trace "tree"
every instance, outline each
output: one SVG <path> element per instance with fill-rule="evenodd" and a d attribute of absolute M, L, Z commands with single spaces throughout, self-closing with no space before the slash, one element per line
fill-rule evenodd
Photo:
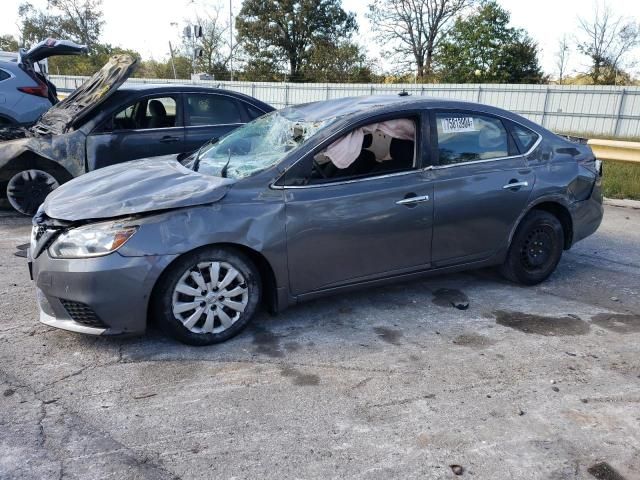
<path fill-rule="evenodd" d="M 374 75 L 365 55 L 356 44 L 349 42 L 344 42 L 338 45 L 335 45 L 319 43 L 314 46 L 310 55 L 309 63 L 305 69 L 305 78 L 311 78 L 316 82 L 362 83 L 368 83 L 372 81 Z"/>
<path fill-rule="evenodd" d="M 152 59 L 140 62 L 138 67 L 132 77 L 143 78 L 174 79 L 173 68 L 170 58 L 164 61 L 159 61 Z M 184 79 L 190 78 L 192 70 L 192 63 L 191 58 L 180 54 L 174 56 L 174 61 L 177 78 Z"/>
<path fill-rule="evenodd" d="M 19 48 L 19 42 L 12 35 L 6 34 L 4 35 L 0 35 L 0 51 L 17 52 Z"/>
<path fill-rule="evenodd" d="M 284 70 L 288 64 L 290 79 L 294 81 L 304 80 L 304 69 L 309 64 L 314 48 L 321 44 L 325 47 L 330 46 L 337 49 L 341 42 L 348 41 L 357 28 L 355 16 L 342 10 L 341 0 L 245 0 L 236 19 L 236 27 L 238 34 L 238 40 L 244 50 L 247 60 L 247 71 L 259 66 L 260 70 L 275 71 Z"/>
<path fill-rule="evenodd" d="M 85 45 L 91 49 L 98 44 L 104 23 L 102 8 L 102 0 L 49 0 L 47 11 L 38 10 L 30 3 L 26 2 L 21 4 L 18 11 L 21 24 L 22 43 L 33 44 L 50 37 L 68 38 Z"/>
<path fill-rule="evenodd" d="M 558 73 L 558 83 L 562 84 L 567 74 L 567 68 L 570 51 L 570 47 L 568 39 L 566 34 L 561 37 L 558 43 L 558 49 L 555 55 L 556 61 L 556 66 Z"/>
<path fill-rule="evenodd" d="M 49 37 L 64 39 L 69 39 L 89 47 L 89 56 L 56 56 L 49 59 L 49 72 L 79 75 L 91 75 L 105 63 L 109 55 L 129 51 L 115 48 L 110 45 L 100 43 L 100 37 L 104 23 L 102 8 L 102 0 L 49 0 L 49 8 L 45 11 L 35 8 L 31 3 L 25 2 L 20 5 L 18 11 L 20 26 L 21 44 L 31 46 Z"/>
<path fill-rule="evenodd" d="M 627 55 L 640 44 L 640 27 L 638 23 L 613 14 L 609 7 L 596 5 L 593 18 L 589 20 L 579 17 L 579 26 L 581 34 L 578 44 L 578 50 L 590 59 L 590 65 L 588 74 L 594 84 L 616 84 L 622 70 L 633 66 L 635 62 L 627 60 Z"/>
<path fill-rule="evenodd" d="M 378 32 L 378 40 L 381 45 L 389 48 L 389 53 L 404 70 L 412 64 L 417 66 L 417 76 L 421 79 L 430 79 L 434 72 L 434 56 L 441 42 L 446 36 L 455 19 L 477 0 L 379 0 L 369 5 L 368 17 Z"/>
<path fill-rule="evenodd" d="M 440 66 L 440 80 L 444 82 L 459 83 L 539 83 L 544 81 L 538 59 L 537 45 L 524 30 L 509 27 L 510 14 L 494 0 L 490 0 L 482 4 L 475 13 L 464 19 L 458 18 L 446 39 L 441 45 L 437 55 Z"/>
<path fill-rule="evenodd" d="M 208 9 L 205 15 L 198 15 L 191 24 L 202 26 L 202 37 L 195 40 L 192 38 L 185 38 L 183 42 L 184 55 L 190 58 L 192 58 L 195 47 L 202 48 L 202 56 L 195 59 L 195 68 L 197 72 L 211 74 L 217 79 L 229 79 L 230 75 L 229 67 L 229 63 L 231 56 L 231 48 L 229 40 L 229 31 L 230 23 L 222 18 L 220 5 Z M 234 44 L 234 52 L 237 46 Z"/>

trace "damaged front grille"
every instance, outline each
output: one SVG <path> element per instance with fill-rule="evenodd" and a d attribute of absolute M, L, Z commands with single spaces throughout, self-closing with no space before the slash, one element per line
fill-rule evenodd
<path fill-rule="evenodd" d="M 45 250 L 50 246 L 58 235 L 60 233 L 72 224 L 69 222 L 64 222 L 48 218 L 44 212 L 39 212 L 33 219 L 32 225 L 31 248 L 31 256 L 35 259 Z"/>
<path fill-rule="evenodd" d="M 97 328 L 107 328 L 107 326 L 97 315 L 92 308 L 85 304 L 60 298 L 60 301 L 71 318 L 77 323 L 87 326 Z"/>

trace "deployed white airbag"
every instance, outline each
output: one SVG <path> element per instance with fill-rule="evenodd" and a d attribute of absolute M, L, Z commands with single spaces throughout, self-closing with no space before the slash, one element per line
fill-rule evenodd
<path fill-rule="evenodd" d="M 369 133 L 373 134 L 378 131 L 393 138 L 404 140 L 415 140 L 415 122 L 408 119 L 396 119 L 368 125 L 356 129 L 333 143 L 323 152 L 323 156 L 327 157 L 338 169 L 344 169 L 348 167 L 357 159 L 361 152 L 364 136 Z"/>

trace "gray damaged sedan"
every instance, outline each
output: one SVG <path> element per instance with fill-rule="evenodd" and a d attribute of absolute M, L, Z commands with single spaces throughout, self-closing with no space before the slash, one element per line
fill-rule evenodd
<path fill-rule="evenodd" d="M 148 321 L 156 321 L 172 336 L 188 344 L 207 345 L 227 340 L 245 328 L 261 304 L 275 312 L 301 301 L 336 292 L 439 273 L 497 265 L 508 279 L 529 285 L 543 281 L 554 271 L 564 250 L 596 231 L 602 219 L 601 166 L 587 145 L 574 144 L 513 113 L 474 103 L 407 97 L 362 97 L 307 104 L 270 113 L 207 145 L 186 159 L 172 156 L 107 167 L 72 180 L 50 194 L 34 218 L 29 258 L 43 323 L 71 331 L 99 335 L 143 333 Z"/>

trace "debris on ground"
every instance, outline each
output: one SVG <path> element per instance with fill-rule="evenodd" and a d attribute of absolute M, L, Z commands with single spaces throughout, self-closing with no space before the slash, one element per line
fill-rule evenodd
<path fill-rule="evenodd" d="M 453 464 L 455 465 L 450 465 L 450 467 L 453 473 L 458 476 L 462 475 L 464 473 L 464 469 L 462 466 Z"/>
<path fill-rule="evenodd" d="M 445 307 L 452 306 L 460 310 L 466 310 L 469 306 L 469 300 L 465 293 L 459 290 L 455 289 L 442 288 L 433 292 L 433 297 L 432 302 L 436 305 Z"/>
<path fill-rule="evenodd" d="M 606 462 L 600 462 L 588 468 L 588 472 L 594 477 L 599 480 L 625 480 L 623 476 L 616 471 L 613 467 Z"/>

